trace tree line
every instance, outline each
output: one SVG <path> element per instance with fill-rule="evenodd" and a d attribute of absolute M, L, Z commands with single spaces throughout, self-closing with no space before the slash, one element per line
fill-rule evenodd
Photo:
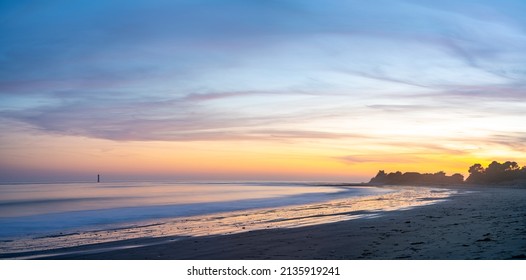
<path fill-rule="evenodd" d="M 436 173 L 427 173 L 409 172 L 403 173 L 399 171 L 395 172 L 387 173 L 383 170 L 380 170 L 375 177 L 370 180 L 369 184 L 392 185 L 405 185 L 409 184 L 418 185 L 435 185 L 458 184 L 509 184 L 522 183 L 526 184 L 526 166 L 521 168 L 516 162 L 508 161 L 501 163 L 494 161 L 485 168 L 480 164 L 475 164 L 468 169 L 469 175 L 465 181 L 463 175 L 458 173 L 448 176 L 445 172 L 441 171 Z"/>
<path fill-rule="evenodd" d="M 480 184 L 499 184 L 503 183 L 526 182 L 526 166 L 521 168 L 516 162 L 507 161 L 502 164 L 494 160 L 486 169 L 480 164 L 475 164 L 469 168 L 469 176 L 466 180 L 467 183 Z"/>

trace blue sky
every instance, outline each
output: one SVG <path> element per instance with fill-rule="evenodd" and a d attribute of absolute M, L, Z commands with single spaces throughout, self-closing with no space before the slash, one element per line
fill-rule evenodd
<path fill-rule="evenodd" d="M 52 137 L 78 137 L 122 142 L 131 141 L 261 141 L 305 145 L 306 149 L 328 149 L 335 146 L 341 147 L 341 157 L 332 149 L 329 157 L 351 162 L 374 161 L 382 164 L 381 156 L 391 146 L 395 151 L 402 143 L 425 154 L 466 153 L 477 159 L 524 157 L 526 149 L 526 41 L 526 3 L 522 1 L 298 1 L 2 1 L 0 9 L 0 127 L 4 132 L 0 143 L 3 153 L 15 158 L 20 139 L 37 134 Z M 359 144 L 368 152 L 359 153 Z M 7 159 L 1 166 L 11 166 Z M 317 147 L 309 146 L 314 140 Z"/>

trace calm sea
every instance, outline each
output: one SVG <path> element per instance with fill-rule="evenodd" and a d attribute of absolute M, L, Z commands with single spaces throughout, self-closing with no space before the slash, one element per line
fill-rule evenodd
<path fill-rule="evenodd" d="M 390 190 L 364 187 L 324 186 L 306 183 L 277 183 L 273 182 L 243 183 L 155 183 L 141 182 L 139 183 L 77 183 L 0 185 L 0 241 L 8 241 L 14 238 L 41 236 L 91 230 L 107 229 L 124 224 L 164 218 L 187 217 L 206 214 L 314 203 L 349 197 L 382 194 Z"/>

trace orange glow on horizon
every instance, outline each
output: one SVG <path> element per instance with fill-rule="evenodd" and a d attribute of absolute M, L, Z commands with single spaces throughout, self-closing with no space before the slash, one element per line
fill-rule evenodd
<path fill-rule="evenodd" d="M 260 141 L 209 141 L 165 142 L 161 141 L 141 142 L 136 141 L 120 142 L 71 136 L 58 136 L 38 135 L 31 138 L 20 138 L 19 144 L 25 147 L 24 157 L 20 157 L 20 148 L 7 151 L 2 159 L 4 165 L 7 161 L 12 166 L 52 173 L 67 173 L 94 174 L 101 173 L 118 178 L 135 177 L 197 178 L 205 180 L 223 179 L 294 180 L 316 180 L 366 182 L 380 170 L 408 172 L 432 173 L 442 171 L 449 174 L 460 173 L 467 177 L 467 170 L 474 162 L 486 165 L 494 159 L 468 153 L 459 155 L 424 151 L 409 153 L 407 147 L 400 148 L 380 146 L 368 143 L 356 149 L 350 148 L 341 150 L 345 143 L 341 140 L 328 139 L 321 142 L 304 141 L 298 140 L 297 143 Z M 353 153 L 360 156 L 345 156 Z"/>

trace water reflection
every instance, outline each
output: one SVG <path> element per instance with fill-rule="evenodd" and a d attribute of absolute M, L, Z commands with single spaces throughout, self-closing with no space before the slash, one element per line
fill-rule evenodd
<path fill-rule="evenodd" d="M 230 234 L 254 230 L 278 228 L 288 228 L 342 221 L 352 219 L 377 216 L 387 211 L 402 210 L 435 203 L 455 193 L 455 191 L 437 190 L 429 188 L 415 187 L 403 187 L 394 192 L 376 195 L 338 199 L 323 202 L 274 208 L 235 211 L 195 216 L 156 220 L 149 222 L 133 224 L 116 229 L 82 232 L 66 235 L 56 235 L 32 239 L 16 240 L 0 244 L 0 253 L 17 252 L 31 250 L 41 250 L 139 238 L 152 237 L 181 236 L 201 236 L 223 234 Z"/>

